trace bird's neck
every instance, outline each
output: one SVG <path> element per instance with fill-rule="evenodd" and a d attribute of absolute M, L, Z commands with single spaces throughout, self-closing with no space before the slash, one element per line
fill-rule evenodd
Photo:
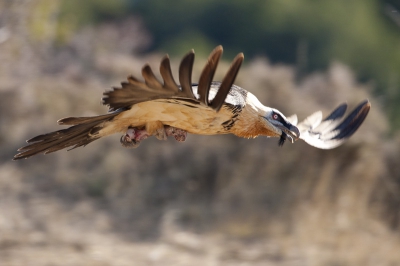
<path fill-rule="evenodd" d="M 267 136 L 275 137 L 279 135 L 271 129 L 267 127 L 267 123 L 265 123 L 265 117 L 270 111 L 271 113 L 271 108 L 267 107 L 260 103 L 258 99 L 252 94 L 248 93 L 246 100 L 246 103 L 232 130 L 232 133 L 240 137 L 249 138 L 254 138 L 260 135 Z"/>

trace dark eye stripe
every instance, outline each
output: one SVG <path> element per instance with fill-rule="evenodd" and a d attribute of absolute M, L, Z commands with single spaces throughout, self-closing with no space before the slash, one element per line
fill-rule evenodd
<path fill-rule="evenodd" d="M 283 118 L 281 115 L 275 112 L 273 112 L 272 117 L 273 119 L 282 123 L 283 125 L 288 126 L 288 124 Z"/>

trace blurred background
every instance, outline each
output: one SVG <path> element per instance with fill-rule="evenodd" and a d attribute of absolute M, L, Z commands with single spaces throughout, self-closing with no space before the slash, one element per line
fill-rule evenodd
<path fill-rule="evenodd" d="M 0 265 L 333 265 L 400 265 L 400 3 L 396 0 L 313 1 L 309 0 L 219 0 L 166 1 L 158 0 L 0 0 Z M 225 52 L 216 77 L 220 80 L 236 53 L 244 52 L 246 59 L 235 83 L 254 93 L 265 105 L 277 108 L 287 115 L 297 113 L 301 120 L 318 109 L 327 113 L 342 102 L 348 102 L 351 108 L 367 97 L 372 103 L 372 110 L 361 128 L 345 145 L 330 151 L 319 150 L 298 141 L 278 149 L 277 139 L 240 139 L 234 136 L 189 136 L 186 142 L 147 140 L 136 150 L 122 149 L 118 135 L 102 139 L 86 147 L 20 161 L 10 161 L 18 148 L 35 135 L 60 129 L 55 122 L 62 117 L 97 115 L 108 111 L 100 102 L 102 92 L 116 86 L 130 74 L 140 77 L 141 66 L 148 62 L 156 69 L 163 55 L 169 52 L 175 75 L 182 56 L 193 47 L 197 51 L 193 77 L 198 77 L 207 55 L 218 44 L 223 44 Z"/>

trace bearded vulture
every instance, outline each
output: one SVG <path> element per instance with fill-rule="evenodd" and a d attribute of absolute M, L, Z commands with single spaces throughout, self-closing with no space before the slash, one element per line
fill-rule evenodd
<path fill-rule="evenodd" d="M 172 136 L 179 142 L 185 141 L 187 133 L 207 135 L 224 134 L 231 133 L 239 137 L 254 138 L 258 136 L 279 137 L 279 145 L 283 145 L 287 138 L 293 143 L 295 140 L 302 139 L 312 146 L 323 149 L 329 149 L 339 146 L 355 132 L 363 122 L 370 109 L 370 102 L 366 100 L 360 103 L 346 118 L 342 119 L 346 111 L 347 104 L 342 104 L 323 120 L 321 112 L 317 112 L 307 118 L 303 122 L 297 123 L 297 116 L 286 118 L 279 110 L 262 105 L 253 94 L 238 86 L 233 84 L 244 58 L 242 53 L 238 54 L 233 61 L 227 73 L 221 82 L 213 81 L 213 77 L 223 50 L 221 46 L 217 46 L 211 53 L 197 83 L 192 83 L 192 69 L 194 61 L 194 50 L 190 51 L 181 61 L 179 69 L 179 86 L 172 75 L 168 54 L 163 58 L 160 65 L 160 73 L 163 80 L 159 81 L 148 64 L 142 68 L 143 82 L 132 76 L 127 77 L 127 82 L 122 82 L 120 87 L 103 93 L 102 104 L 109 106 L 109 112 L 103 115 L 88 117 L 69 117 L 58 120 L 58 124 L 71 126 L 68 128 L 37 136 L 26 141 L 28 145 L 18 149 L 19 153 L 14 156 L 14 160 L 25 158 L 41 153 L 48 154 L 68 147 L 72 149 L 86 145 L 100 138 L 116 133 L 123 133 L 120 142 L 125 147 L 136 147 L 145 139 L 153 135 L 161 140 L 165 140 L 168 136 Z"/>

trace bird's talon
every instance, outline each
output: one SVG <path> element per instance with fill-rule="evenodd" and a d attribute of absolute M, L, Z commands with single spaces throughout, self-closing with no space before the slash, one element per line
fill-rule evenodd
<path fill-rule="evenodd" d="M 167 136 L 174 136 L 175 139 L 180 142 L 184 142 L 186 139 L 187 135 L 187 131 L 177 128 L 169 126 L 166 126 L 165 128 L 165 132 Z"/>
<path fill-rule="evenodd" d="M 145 139 L 149 136 L 146 130 L 144 129 L 132 128 L 128 128 L 127 132 L 122 136 L 121 137 L 120 142 L 122 145 L 123 146 L 129 148 L 137 148 L 140 144 L 141 141 Z"/>
<path fill-rule="evenodd" d="M 125 135 L 121 136 L 120 143 L 121 143 L 123 147 L 130 148 L 136 148 L 140 145 L 140 141 L 136 141 L 136 140 L 131 138 L 128 134 L 123 134 Z"/>

